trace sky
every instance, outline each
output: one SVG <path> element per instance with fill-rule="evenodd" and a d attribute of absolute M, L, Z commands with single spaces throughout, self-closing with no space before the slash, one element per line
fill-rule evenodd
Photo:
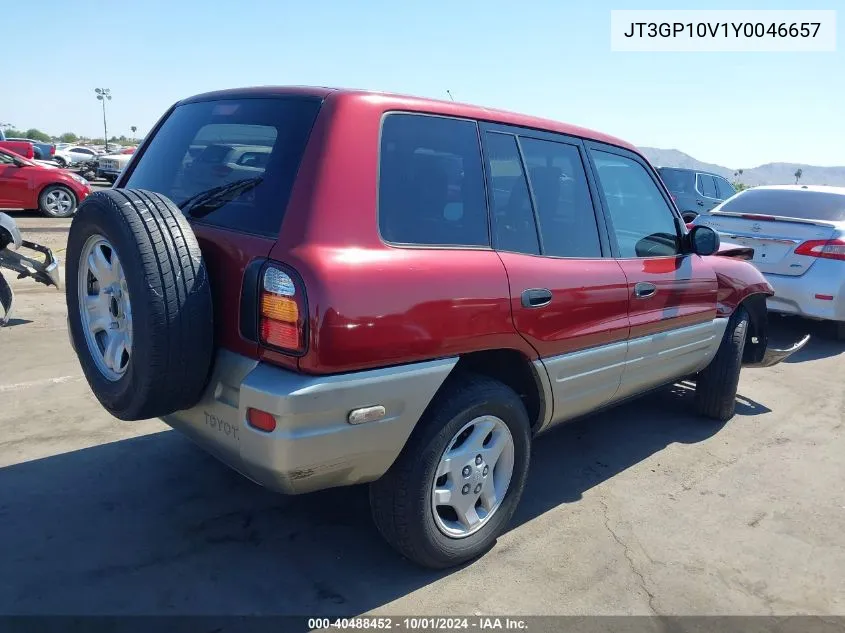
<path fill-rule="evenodd" d="M 102 113 L 93 89 L 108 86 L 114 98 L 106 105 L 109 135 L 130 135 L 130 125 L 144 135 L 173 102 L 196 93 L 239 86 L 301 84 L 373 89 L 446 99 L 448 89 L 455 100 L 551 118 L 599 130 L 643 146 L 680 149 L 700 160 L 740 169 L 778 161 L 830 166 L 845 165 L 845 10 L 838 13 L 836 53 L 631 53 L 610 51 L 610 9 L 805 9 L 799 0 L 734 1 L 560 0 L 429 0 L 414 2 L 371 0 L 227 0 L 123 0 L 115 3 L 96 0 L 3 2 L 0 67 L 0 121 L 22 129 L 36 127 L 54 135 L 69 131 L 90 136 L 102 135 Z M 816 0 L 811 9 L 842 9 L 842 0 Z"/>

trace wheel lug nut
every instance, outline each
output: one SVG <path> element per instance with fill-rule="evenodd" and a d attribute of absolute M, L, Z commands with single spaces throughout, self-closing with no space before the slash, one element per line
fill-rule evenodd
<path fill-rule="evenodd" d="M 470 486 L 469 484 L 465 484 L 462 488 L 462 494 L 466 495 L 467 494 L 468 494 L 470 490 Z"/>
<path fill-rule="evenodd" d="M 480 465 L 482 462 L 483 461 L 481 456 L 480 454 L 476 456 L 475 461 L 476 465 Z"/>
<path fill-rule="evenodd" d="M 479 483 L 475 488 L 474 492 L 477 494 L 481 491 L 482 487 L 481 483 L 480 485 Z"/>
<path fill-rule="evenodd" d="M 482 475 L 486 477 L 487 476 L 489 471 L 489 467 L 487 466 L 486 466 L 483 468 Z"/>
<path fill-rule="evenodd" d="M 464 478 L 469 477 L 471 473 L 471 469 L 469 466 L 465 466 L 462 471 L 462 474 Z"/>

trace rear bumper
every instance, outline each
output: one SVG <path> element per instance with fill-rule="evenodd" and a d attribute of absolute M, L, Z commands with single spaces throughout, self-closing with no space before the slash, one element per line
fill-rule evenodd
<path fill-rule="evenodd" d="M 797 315 L 809 318 L 836 321 L 845 321 L 845 268 L 842 262 L 821 259 L 814 264 L 807 273 L 801 276 L 787 276 L 768 273 L 764 275 L 775 291 L 775 295 L 767 299 L 767 308 L 774 312 Z M 816 294 L 834 298 L 830 299 L 817 299 Z"/>
<path fill-rule="evenodd" d="M 226 351 L 219 351 L 212 377 L 201 402 L 191 409 L 166 416 L 163 420 L 243 475 L 273 490 L 291 494 L 372 481 L 384 474 L 399 454 L 426 407 L 457 362 L 455 358 L 331 376 L 309 376 L 291 372 Z M 274 414 L 277 424 L 275 430 L 268 433 L 252 427 L 246 423 L 248 407 Z M 385 415 L 381 420 L 354 425 L 348 422 L 349 413 L 359 407 L 385 406 Z"/>

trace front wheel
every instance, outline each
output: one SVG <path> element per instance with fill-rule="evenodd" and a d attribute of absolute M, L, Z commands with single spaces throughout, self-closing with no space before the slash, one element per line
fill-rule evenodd
<path fill-rule="evenodd" d="M 697 411 L 700 415 L 725 422 L 735 414 L 736 397 L 749 320 L 749 316 L 744 307 L 739 306 L 730 318 L 720 346 L 710 364 L 699 373 L 696 386 L 695 401 Z"/>
<path fill-rule="evenodd" d="M 75 195 L 69 188 L 59 185 L 52 185 L 45 188 L 39 196 L 39 210 L 45 215 L 49 217 L 60 218 L 66 218 L 71 216 L 75 213 L 77 205 L 77 199 Z"/>
<path fill-rule="evenodd" d="M 506 385 L 483 376 L 467 375 L 453 380 L 429 407 L 400 456 L 387 473 L 370 486 L 370 501 L 375 524 L 388 543 L 406 557 L 425 567 L 444 568 L 461 564 L 487 551 L 509 523 L 523 493 L 530 459 L 530 424 L 526 410 L 518 395 Z"/>

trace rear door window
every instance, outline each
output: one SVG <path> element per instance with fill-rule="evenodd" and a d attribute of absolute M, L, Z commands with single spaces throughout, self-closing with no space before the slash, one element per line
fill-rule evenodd
<path fill-rule="evenodd" d="M 490 185 L 489 195 L 495 233 L 495 247 L 500 250 L 535 255 L 540 254 L 537 230 L 531 199 L 515 135 L 493 132 L 486 132 L 487 166 Z"/>
<path fill-rule="evenodd" d="M 733 187 L 726 179 L 719 177 L 715 177 L 719 198 L 724 200 L 729 198 L 736 193 Z"/>
<path fill-rule="evenodd" d="M 703 196 L 711 198 L 718 198 L 718 195 L 714 179 L 711 175 L 698 173 L 698 187 L 699 191 Z"/>
<path fill-rule="evenodd" d="M 519 141 L 524 156 L 540 228 L 543 254 L 549 256 L 579 258 L 601 258 L 601 249 L 593 204 L 583 164 L 578 147 L 567 143 L 521 137 Z"/>
<path fill-rule="evenodd" d="M 418 114 L 390 113 L 383 119 L 380 154 L 378 218 L 381 237 L 389 243 L 450 246 L 488 246 L 489 242 L 487 207 L 477 124 L 473 121 Z"/>
<path fill-rule="evenodd" d="M 277 237 L 302 155 L 321 103 L 319 99 L 304 97 L 232 99 L 188 103 L 177 106 L 154 136 L 133 169 L 124 186 L 152 190 L 169 197 L 188 215 L 201 222 L 245 232 Z"/>

